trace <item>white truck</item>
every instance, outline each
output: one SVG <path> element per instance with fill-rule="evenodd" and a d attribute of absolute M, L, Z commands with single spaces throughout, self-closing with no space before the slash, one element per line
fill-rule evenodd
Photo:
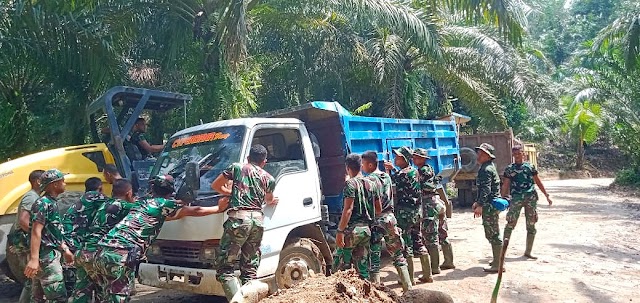
<path fill-rule="evenodd" d="M 459 150 L 455 122 L 381 118 L 353 116 L 336 102 L 313 102 L 302 106 L 265 114 L 258 118 L 237 119 L 204 124 L 180 131 L 171 137 L 151 173 L 179 175 L 185 171 L 188 163 L 198 162 L 200 187 L 195 204 L 205 206 L 216 205 L 219 195 L 210 189 L 211 182 L 232 162 L 244 162 L 252 144 L 263 144 L 268 150 L 266 169 L 277 181 L 274 193 L 279 199 L 277 206 L 265 206 L 265 231 L 261 246 L 262 257 L 257 273 L 259 279 L 268 283 L 271 293 L 278 288 L 287 288 L 309 277 L 311 272 L 329 275 L 336 224 L 339 219 L 342 206 L 341 192 L 345 177 L 344 158 L 350 152 L 378 151 L 379 160 L 388 159 L 392 149 L 402 146 L 427 148 L 431 157 L 430 163 L 446 181 L 458 168 Z M 215 278 L 214 263 L 226 215 L 219 214 L 197 218 L 186 218 L 165 223 L 158 237 L 146 253 L 147 261 L 139 266 L 139 281 L 145 285 L 209 295 L 224 295 L 222 286 Z"/>

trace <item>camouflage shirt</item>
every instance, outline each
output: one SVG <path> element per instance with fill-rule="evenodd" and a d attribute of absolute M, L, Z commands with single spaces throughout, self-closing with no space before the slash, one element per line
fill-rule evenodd
<path fill-rule="evenodd" d="M 394 169 L 391 178 L 396 186 L 396 207 L 414 208 L 420 205 L 419 196 L 420 198 L 420 187 L 417 170 L 411 166 L 407 166 L 407 167 L 398 171 Z"/>
<path fill-rule="evenodd" d="M 233 184 L 231 198 L 229 204 L 229 209 L 242 210 L 261 210 L 267 193 L 273 192 L 275 185 L 275 180 L 270 174 L 258 166 L 251 164 L 246 164 L 234 163 L 221 173 L 227 180 L 233 180 Z"/>
<path fill-rule="evenodd" d="M 392 196 L 392 181 L 390 176 L 385 172 L 378 170 L 369 175 L 370 178 L 375 179 L 379 182 L 382 208 L 382 213 L 389 212 L 393 212 L 394 210 Z"/>
<path fill-rule="evenodd" d="M 133 209 L 139 207 L 139 202 L 132 203 L 121 199 L 108 199 L 97 211 L 89 229 L 89 234 L 83 245 L 83 249 L 90 251 L 95 251 L 97 248 L 98 242 L 117 224 L 122 221 L 127 214 Z"/>
<path fill-rule="evenodd" d="M 375 186 L 373 182 L 366 178 L 362 177 L 349 178 L 345 183 L 345 186 L 343 190 L 343 198 L 354 198 L 353 209 L 349 222 L 349 226 L 358 223 L 369 223 L 374 218 L 374 208 L 371 197 L 375 194 L 369 192 L 368 194 L 366 186 L 371 190 Z M 367 186 L 364 182 L 368 182 Z"/>
<path fill-rule="evenodd" d="M 8 237 L 8 243 L 16 249 L 20 251 L 29 251 L 29 245 L 30 233 L 23 231 L 19 224 L 20 217 L 20 213 L 24 210 L 31 214 L 31 210 L 33 205 L 40 197 L 39 193 L 32 189 L 25 194 L 22 198 L 19 204 L 17 213 L 16 220 Z"/>
<path fill-rule="evenodd" d="M 31 214 L 31 229 L 35 221 L 44 225 L 41 236 L 41 249 L 46 248 L 57 249 L 64 243 L 65 239 L 63 227 L 58 210 L 58 204 L 55 198 L 45 195 L 37 200 L 32 207 Z"/>
<path fill-rule="evenodd" d="M 535 191 L 535 187 L 534 178 L 538 173 L 535 167 L 533 167 L 529 162 L 525 162 L 520 164 L 513 163 L 506 167 L 504 174 L 504 177 L 510 180 L 510 191 L 511 195 L 516 195 L 528 193 Z"/>
<path fill-rule="evenodd" d="M 176 200 L 155 197 L 157 198 L 148 198 L 141 201 L 140 207 L 130 212 L 103 237 L 98 244 L 98 246 L 125 249 L 138 248 L 142 255 L 146 249 L 150 244 L 158 235 L 166 217 L 174 215 L 183 205 Z"/>
<path fill-rule="evenodd" d="M 435 173 L 433 167 L 425 163 L 426 164 L 418 169 L 420 183 L 421 195 L 424 196 L 431 196 L 435 195 L 436 188 Z"/>
<path fill-rule="evenodd" d="M 142 147 L 140 143 L 143 141 L 147 141 L 144 135 L 144 133 L 138 132 L 133 132 L 130 137 L 129 141 L 137 147 L 143 159 L 147 158 L 149 156 L 149 152 Z"/>
<path fill-rule="evenodd" d="M 67 242 L 73 250 L 77 250 L 86 239 L 89 233 L 89 229 L 98 209 L 106 202 L 108 198 L 98 191 L 88 191 L 78 201 L 69 208 L 63 217 L 62 222 Z"/>
<path fill-rule="evenodd" d="M 489 161 L 482 164 L 477 174 L 476 183 L 478 191 L 476 202 L 480 204 L 490 203 L 495 198 L 500 196 L 500 179 L 493 161 Z"/>

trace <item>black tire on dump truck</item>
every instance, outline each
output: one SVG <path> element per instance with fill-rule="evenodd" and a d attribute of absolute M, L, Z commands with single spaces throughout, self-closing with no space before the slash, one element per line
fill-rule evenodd
<path fill-rule="evenodd" d="M 315 274 L 324 274 L 327 266 L 320 249 L 310 238 L 295 238 L 287 244 L 280 254 L 280 259 L 275 276 L 277 285 L 279 289 L 289 288 L 311 276 L 310 270 Z"/>

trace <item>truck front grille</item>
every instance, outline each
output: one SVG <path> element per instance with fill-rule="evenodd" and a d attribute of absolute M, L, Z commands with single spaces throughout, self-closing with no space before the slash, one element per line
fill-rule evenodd
<path fill-rule="evenodd" d="M 163 257 L 168 258 L 175 258 L 191 260 L 195 260 L 199 259 L 200 249 L 199 247 L 187 247 L 165 246 L 160 246 Z"/>

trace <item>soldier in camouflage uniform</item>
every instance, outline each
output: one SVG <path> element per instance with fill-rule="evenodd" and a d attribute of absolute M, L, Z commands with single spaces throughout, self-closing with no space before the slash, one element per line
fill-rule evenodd
<path fill-rule="evenodd" d="M 224 232 L 220 242 L 220 252 L 216 261 L 217 279 L 222 283 L 227 299 L 231 299 L 239 289 L 241 285 L 239 280 L 234 274 L 234 263 L 239 260 L 241 273 L 240 278 L 243 284 L 256 278 L 256 272 L 260 262 L 260 246 L 263 235 L 263 205 L 275 205 L 279 201 L 272 195 L 276 185 L 274 178 L 262 168 L 266 163 L 267 149 L 261 145 L 253 145 L 250 150 L 247 164 L 234 163 L 212 182 L 212 189 L 222 194 L 230 196 L 229 202 L 228 218 L 224 225 Z M 230 189 L 227 184 L 230 179 L 234 183 Z"/>
<path fill-rule="evenodd" d="M 481 166 L 478 172 L 476 182 L 478 189 L 478 196 L 472 207 L 474 211 L 474 217 L 482 217 L 485 234 L 485 236 L 492 246 L 493 259 L 489 268 L 485 268 L 484 271 L 494 273 L 499 272 L 499 261 L 502 249 L 502 241 L 500 237 L 499 222 L 498 223 L 500 211 L 493 206 L 492 202 L 494 198 L 500 197 L 500 179 L 493 161 L 495 157 L 494 153 L 495 149 L 491 144 L 483 143 L 476 148 L 477 154 L 477 159 Z"/>
<path fill-rule="evenodd" d="M 125 179 L 120 179 L 114 181 L 113 190 L 113 198 L 108 200 L 100 206 L 91 222 L 78 250 L 75 255 L 75 265 L 77 269 L 75 288 L 71 297 L 70 302 L 75 303 L 91 303 L 95 293 L 97 302 L 103 302 L 108 299 L 103 297 L 105 290 L 101 288 L 99 275 L 95 266 L 95 254 L 98 249 L 98 242 L 118 223 L 133 209 L 139 205 L 134 199 L 131 182 Z"/>
<path fill-rule="evenodd" d="M 535 225 L 538 219 L 537 210 L 537 205 L 538 197 L 534 183 L 536 183 L 545 196 L 549 205 L 552 205 L 552 201 L 538 176 L 537 170 L 529 163 L 524 161 L 524 153 L 521 145 L 517 145 L 512 148 L 512 154 L 515 162 L 511 164 L 505 169 L 504 176 L 504 183 L 502 189 L 503 196 L 511 196 L 511 202 L 507 216 L 507 224 L 504 231 L 504 238 L 508 239 L 516 225 L 523 206 L 525 210 L 526 226 L 527 232 L 526 249 L 524 254 L 527 258 L 536 259 L 531 253 L 536 232 Z"/>
<path fill-rule="evenodd" d="M 77 251 L 87 235 L 89 227 L 93 220 L 97 210 L 106 202 L 107 198 L 106 196 L 102 194 L 102 182 L 98 177 L 93 177 L 85 180 L 85 192 L 81 198 L 69 208 L 63 217 L 62 222 L 65 234 L 71 250 L 73 252 Z"/>
<path fill-rule="evenodd" d="M 394 260 L 394 265 L 398 273 L 404 291 L 412 289 L 408 271 L 408 266 L 405 258 L 403 252 L 404 243 L 402 239 L 401 232 L 397 225 L 392 198 L 392 184 L 391 177 L 386 173 L 379 170 L 378 165 L 377 153 L 373 151 L 367 151 L 362 156 L 362 171 L 371 179 L 378 183 L 377 185 L 380 191 L 378 195 L 381 197 L 381 213 L 377 215 L 374 222 L 371 227 L 372 238 L 371 242 L 370 261 L 370 275 L 373 282 L 380 283 L 380 278 L 379 274 L 381 261 L 382 238 L 384 238 L 387 250 Z"/>
<path fill-rule="evenodd" d="M 425 161 L 430 158 L 426 149 L 420 148 L 416 148 L 413 152 L 413 161 L 418 169 L 418 173 L 420 186 L 422 213 L 422 237 L 428 251 L 430 257 L 431 271 L 434 274 L 440 274 L 439 261 L 439 238 L 438 234 L 439 226 L 439 214 L 443 212 L 442 204 L 437 203 L 435 198 L 436 194 L 436 187 L 438 180 L 436 179 L 434 168 Z"/>
<path fill-rule="evenodd" d="M 356 154 L 349 154 L 345 160 L 346 171 L 350 178 L 345 183 L 343 194 L 344 199 L 343 206 L 343 211 L 338 225 L 336 239 L 336 245 L 344 251 L 351 254 L 353 263 L 362 279 L 369 279 L 369 253 L 371 237 L 371 231 L 369 226 L 372 222 L 375 216 L 376 210 L 381 210 L 380 198 L 378 194 L 377 184 L 369 179 L 362 176 L 360 172 L 361 166 L 361 157 Z M 344 264 L 340 264 L 338 270 L 343 269 Z"/>
<path fill-rule="evenodd" d="M 153 176 L 149 181 L 152 194 L 152 197 L 143 199 L 140 203 L 139 207 L 130 212 L 103 237 L 98 244 L 98 251 L 95 255 L 95 270 L 100 277 L 99 288 L 104 292 L 97 297 L 105 298 L 106 302 L 126 302 L 130 301 L 131 282 L 135 277 L 135 270 L 138 262 L 152 242 L 157 236 L 167 217 L 172 216 L 184 205 L 184 201 L 171 199 L 174 191 L 174 180 L 170 175 Z"/>
<path fill-rule="evenodd" d="M 454 269 L 456 268 L 453 262 L 453 253 L 451 244 L 448 238 L 448 229 L 446 213 L 446 206 L 443 201 L 437 199 L 438 203 L 441 203 L 443 211 L 439 215 L 439 219 L 438 236 L 440 245 L 442 248 L 444 260 L 440 268 L 442 270 Z"/>
<path fill-rule="evenodd" d="M 64 174 L 56 169 L 52 169 L 45 172 L 41 178 L 41 190 L 46 193 L 34 203 L 32 207 L 30 249 L 30 257 L 25 270 L 25 276 L 32 279 L 32 295 L 35 302 L 67 302 L 67 297 L 62 270 L 61 255 L 65 256 L 65 261 L 69 264 L 73 263 L 73 255 L 66 244 L 56 199 L 65 189 Z"/>
<path fill-rule="evenodd" d="M 31 185 L 31 190 L 26 193 L 22 198 L 18 207 L 17 217 L 12 229 L 8 235 L 9 254 L 7 255 L 7 260 L 11 263 L 13 258 L 10 254 L 15 254 L 17 266 L 17 270 L 22 274 L 28 261 L 30 246 L 29 248 L 30 229 L 29 229 L 32 205 L 40 198 L 40 181 L 41 175 L 45 172 L 42 170 L 35 170 L 30 173 L 28 179 Z M 32 295 L 31 279 L 25 279 L 24 285 L 19 299 L 19 303 L 25 303 L 29 302 Z"/>
<path fill-rule="evenodd" d="M 422 214 L 420 200 L 420 187 L 417 170 L 409 164 L 412 158 L 412 152 L 410 148 L 406 147 L 402 147 L 394 150 L 395 156 L 394 162 L 400 169 L 395 168 L 390 162 L 384 162 L 385 167 L 390 173 L 392 180 L 396 187 L 395 210 L 399 228 L 401 228 L 403 237 L 405 244 L 405 255 L 408 264 L 410 279 L 414 285 L 414 275 L 413 258 L 414 254 L 419 256 L 423 273 L 419 280 L 423 282 L 432 283 L 430 259 L 428 252 L 422 241 L 421 230 L 421 220 Z"/>

